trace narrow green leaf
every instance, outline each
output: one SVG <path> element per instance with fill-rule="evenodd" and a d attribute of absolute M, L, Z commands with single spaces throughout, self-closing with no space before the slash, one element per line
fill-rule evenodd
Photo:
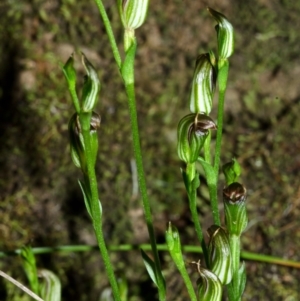
<path fill-rule="evenodd" d="M 87 189 L 84 182 L 81 182 L 79 179 L 78 182 L 81 189 L 84 199 L 84 201 L 87 211 L 91 218 L 92 218 L 91 208 L 90 201 L 90 193 Z"/>
<path fill-rule="evenodd" d="M 245 289 L 246 283 L 246 276 L 245 263 L 243 262 L 239 269 L 238 273 L 239 277 L 238 276 L 239 280 L 239 296 L 241 297 L 243 294 Z"/>
<path fill-rule="evenodd" d="M 199 157 L 198 156 L 198 161 L 199 161 L 205 173 L 206 177 L 206 178 L 208 185 L 217 185 L 217 179 L 215 171 L 212 165 L 206 162 L 203 158 Z"/>
<path fill-rule="evenodd" d="M 35 257 L 31 247 L 29 246 L 25 246 L 21 248 L 21 254 L 20 252 L 23 267 L 29 282 L 30 286 L 31 289 L 34 293 L 39 295 L 39 285 L 37 271 Z"/>
<path fill-rule="evenodd" d="M 158 283 L 156 277 L 156 270 L 155 265 L 152 259 L 141 249 L 141 253 L 144 263 L 145 266 L 150 277 L 157 287 L 158 287 Z"/>
<path fill-rule="evenodd" d="M 68 84 L 68 88 L 75 108 L 77 113 L 81 112 L 80 111 L 80 106 L 79 101 L 76 90 L 76 72 L 74 68 L 74 61 L 73 54 L 72 54 L 66 63 L 62 68 L 62 70 L 64 74 Z"/>

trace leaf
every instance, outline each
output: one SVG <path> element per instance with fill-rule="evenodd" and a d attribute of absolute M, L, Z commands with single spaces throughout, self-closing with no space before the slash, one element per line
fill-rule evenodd
<path fill-rule="evenodd" d="M 246 275 L 245 266 L 244 262 L 243 262 L 239 269 L 238 273 L 239 275 L 239 296 L 241 297 L 245 289 L 246 283 Z"/>
<path fill-rule="evenodd" d="M 157 287 L 158 287 L 158 282 L 156 278 L 156 270 L 155 265 L 152 259 L 141 249 L 141 253 L 144 263 L 145 266 L 150 277 Z"/>
<path fill-rule="evenodd" d="M 30 284 L 31 289 L 34 293 L 39 294 L 39 285 L 37 272 L 36 265 L 35 257 L 30 246 L 26 247 L 25 245 L 23 248 L 22 246 L 21 252 L 22 264 L 27 277 Z"/>
<path fill-rule="evenodd" d="M 91 208 L 90 205 L 90 201 L 89 196 L 90 198 L 90 193 L 88 192 L 84 182 L 81 182 L 79 179 L 78 181 L 79 185 L 81 189 L 84 199 L 85 204 L 87 211 L 91 218 L 92 218 Z"/>
<path fill-rule="evenodd" d="M 137 45 L 136 40 L 134 40 L 134 41 L 127 51 L 126 54 L 124 61 L 121 68 L 121 72 L 123 79 L 126 84 L 126 85 L 133 84 L 134 80 L 134 62 Z"/>
<path fill-rule="evenodd" d="M 203 158 L 199 157 L 198 160 L 202 166 L 204 170 L 206 177 L 207 183 L 209 186 L 212 185 L 216 186 L 217 184 L 217 179 L 216 174 L 212 165 L 206 162 Z"/>

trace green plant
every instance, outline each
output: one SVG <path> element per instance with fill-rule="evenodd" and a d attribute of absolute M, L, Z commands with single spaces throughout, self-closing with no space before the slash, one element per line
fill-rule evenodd
<path fill-rule="evenodd" d="M 187 164 L 182 173 L 188 196 L 191 214 L 195 226 L 195 230 L 203 249 L 206 267 L 199 262 L 195 263 L 199 272 L 198 289 L 194 292 L 193 283 L 186 270 L 182 252 L 189 249 L 181 245 L 178 230 L 169 223 L 166 234 L 167 247 L 186 284 L 191 300 L 205 300 L 221 300 L 223 285 L 227 285 L 230 300 L 240 300 L 245 284 L 245 274 L 244 265 L 240 266 L 240 237 L 247 224 L 247 218 L 245 206 L 246 190 L 241 184 L 237 183 L 241 168 L 235 160 L 223 166 L 226 182 L 226 186 L 223 192 L 226 222 L 226 230 L 221 227 L 217 194 L 218 189 L 223 119 L 223 111 L 229 64 L 228 59 L 233 50 L 232 28 L 224 16 L 209 8 L 218 23 L 218 55 L 216 56 L 211 52 L 202 55 L 197 59 L 192 86 L 190 106 L 191 113 L 180 120 L 178 127 L 178 155 Z M 95 168 L 98 149 L 97 131 L 100 125 L 100 116 L 94 112 L 100 87 L 96 70 L 83 54 L 82 61 L 87 73 L 81 97 L 77 97 L 76 80 L 76 73 L 73 67 L 73 57 L 71 57 L 63 68 L 68 84 L 76 112 L 72 115 L 69 125 L 72 158 L 76 166 L 82 170 L 84 179 L 79 182 L 82 191 L 86 208 L 92 220 L 99 246 L 113 291 L 115 300 L 126 300 L 127 290 L 116 279 L 102 232 L 102 209 L 97 190 Z M 151 246 L 141 246 L 142 257 L 151 278 L 158 288 L 160 300 L 166 300 L 166 289 L 159 261 L 158 250 L 165 250 L 166 246 L 161 246 L 156 244 L 151 213 L 144 176 L 136 113 L 134 81 L 134 59 L 137 46 L 133 31 L 145 21 L 147 2 L 143 2 L 144 8 L 140 8 L 137 1 L 119 1 L 120 16 L 124 27 L 124 43 L 125 57 L 122 58 L 116 44 L 109 21 L 101 1 L 96 1 L 103 18 L 110 40 L 115 58 L 127 92 L 132 126 L 134 148 L 139 174 L 139 178 Z M 204 230 L 201 226 L 197 209 L 197 192 L 199 185 L 199 170 L 202 166 L 205 173 L 210 195 L 214 224 L 209 230 L 210 242 L 206 244 L 204 238 Z M 213 118 L 209 116 L 217 79 L 219 92 L 217 127 Z M 34 262 L 29 270 L 24 264 L 32 290 L 38 292 L 37 273 Z M 210 130 L 217 130 L 215 150 L 211 150 L 210 142 L 213 138 Z M 130 250 L 131 246 L 115 246 L 115 250 Z M 154 261 L 144 251 L 152 249 Z M 85 245 L 82 250 L 90 249 Z M 75 246 L 68 249 L 74 251 Z M 31 263 L 34 258 L 31 253 Z"/>
<path fill-rule="evenodd" d="M 190 101 L 190 107 L 192 114 L 187 115 L 178 124 L 178 155 L 186 164 L 186 170 L 182 171 L 185 184 L 190 202 L 190 209 L 196 232 L 203 249 L 207 267 L 217 274 L 223 284 L 228 284 L 230 300 L 240 300 L 244 288 L 245 280 L 244 270 L 239 268 L 239 237 L 245 227 L 240 231 L 231 235 L 220 227 L 220 215 L 218 210 L 217 189 L 220 160 L 223 120 L 223 112 L 229 65 L 228 58 L 233 53 L 234 45 L 233 28 L 225 17 L 212 9 L 208 10 L 217 21 L 218 51 L 217 58 L 212 52 L 199 56 L 196 63 Z M 97 129 L 100 124 L 100 118 L 93 111 L 96 106 L 100 84 L 96 72 L 89 61 L 82 54 L 82 60 L 87 73 L 80 102 L 76 90 L 76 73 L 73 67 L 73 56 L 69 59 L 63 69 L 76 112 L 71 119 L 69 127 L 71 146 L 71 152 L 74 164 L 82 170 L 85 179 L 80 184 L 87 209 L 92 219 L 101 254 L 104 261 L 115 300 L 120 300 L 120 294 L 104 240 L 102 229 L 102 211 L 97 189 L 97 180 L 95 172 L 95 166 L 98 148 Z M 137 45 L 135 37 L 135 30 L 142 25 L 145 19 L 148 5 L 148 1 L 118 1 L 119 10 L 124 30 L 124 43 L 125 59 L 121 59 L 106 12 L 101 1 L 97 0 L 97 4 L 107 31 L 117 65 L 124 83 L 128 100 L 135 157 L 137 163 L 138 177 L 142 196 L 144 212 L 150 238 L 154 261 L 142 250 L 142 256 L 149 274 L 158 289 L 160 300 L 166 300 L 166 287 L 160 264 L 156 243 L 152 218 L 147 192 L 139 136 L 135 99 L 134 76 L 134 61 Z M 196 166 L 198 160 L 206 173 L 214 222 L 218 227 L 211 235 L 210 248 L 206 246 L 197 211 L 197 189 L 200 185 L 198 172 Z M 170 225 L 166 235 L 171 255 L 184 278 L 192 301 L 197 299 L 184 266 L 180 245 L 175 247 L 179 238 L 177 232 Z M 216 79 L 218 83 L 219 93 L 217 126 L 208 115 L 211 111 Z M 217 129 L 214 163 L 211 165 L 210 129 Z M 227 224 L 236 222 L 229 213 L 226 217 Z M 219 262 L 228 258 L 225 269 Z M 205 148 L 204 158 L 200 157 L 201 148 Z M 218 236 L 223 238 L 216 242 Z M 223 235 L 216 235 L 216 232 Z"/>

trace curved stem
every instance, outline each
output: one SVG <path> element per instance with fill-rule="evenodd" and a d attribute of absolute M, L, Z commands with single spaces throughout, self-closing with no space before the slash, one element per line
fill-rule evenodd
<path fill-rule="evenodd" d="M 80 121 L 85 148 L 85 154 L 87 165 L 88 178 L 90 187 L 91 194 L 91 198 L 90 202 L 93 224 L 98 244 L 104 263 L 107 274 L 112 290 L 114 297 L 115 301 L 121 301 L 119 290 L 112 266 L 107 249 L 104 238 L 102 227 L 102 215 L 99 209 L 99 201 L 97 181 L 94 165 L 94 159 L 93 159 L 90 141 L 90 122 L 91 114 L 82 113 L 78 116 L 80 116 Z"/>
<path fill-rule="evenodd" d="M 101 0 L 95 0 L 95 2 L 97 5 L 104 24 L 109 40 L 115 60 L 119 69 L 121 69 L 122 62 L 121 58 L 112 29 L 111 24 L 108 17 L 105 9 L 103 4 Z"/>

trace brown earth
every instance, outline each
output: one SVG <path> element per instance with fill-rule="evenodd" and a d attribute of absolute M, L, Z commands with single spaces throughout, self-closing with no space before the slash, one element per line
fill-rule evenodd
<path fill-rule="evenodd" d="M 243 250 L 300 261 L 300 184 L 300 148 L 299 131 L 300 89 L 299 80 L 300 2 L 267 0 L 245 1 L 162 1 L 152 0 L 150 4 L 148 19 L 145 25 L 137 31 L 138 47 L 136 65 L 136 84 L 141 138 L 149 193 L 158 241 L 163 243 L 166 224 L 170 219 L 179 229 L 183 244 L 198 244 L 187 207 L 187 200 L 180 172 L 181 165 L 176 153 L 176 129 L 178 121 L 188 112 L 189 85 L 196 56 L 215 47 L 216 41 L 213 21 L 205 9 L 208 5 L 225 14 L 233 24 L 236 31 L 236 50 L 230 61 L 231 65 L 226 104 L 222 163 L 236 157 L 243 168 L 242 181 L 248 189 L 248 204 L 249 226 L 243 237 Z M 33 247 L 84 244 L 96 244 L 92 229 L 76 179 L 81 177 L 80 171 L 73 166 L 69 155 L 67 125 L 70 117 L 74 111 L 59 64 L 65 62 L 73 51 L 83 51 L 98 70 L 102 85 L 101 97 L 97 110 L 101 115 L 102 121 L 99 137 L 100 147 L 97 169 L 99 177 L 99 189 L 104 212 L 104 227 L 108 244 L 149 243 L 138 195 L 131 183 L 135 182 L 129 118 L 125 94 L 99 14 L 93 1 L 55 0 L 10 1 L 2 0 L 0 4 L 0 167 L 0 248 L 6 252 L 30 243 Z M 81 253 L 50 254 L 37 256 L 38 266 L 50 269 L 58 274 L 63 284 L 63 300 L 98 300 L 101 292 L 108 286 L 102 262 L 97 251 Z M 246 265 L 248 281 L 243 300 L 300 300 L 300 271 L 295 269 L 248 261 Z M 130 300 L 155 300 L 155 289 L 151 286 L 138 251 L 111 253 L 116 270 L 125 274 L 129 284 Z M 168 289 L 168 301 L 188 300 L 184 286 L 167 253 L 161 253 Z M 0 268 L 21 281 L 27 283 L 18 258 L 6 257 L 0 260 Z M 203 224 L 208 227 L 212 223 L 205 184 L 203 180 L 199 195 L 199 210 Z M 104 1 L 118 41 L 122 48 L 122 32 L 115 1 Z M 0 300 L 30 300 L 5 281 L 0 280 Z M 187 262 L 198 259 L 200 255 L 188 253 L 186 257 Z M 196 282 L 197 275 L 191 270 L 191 276 Z M 79 63 L 75 66 L 84 74 Z M 221 178 L 220 191 L 224 185 Z M 211 116 L 216 116 L 215 108 Z"/>

